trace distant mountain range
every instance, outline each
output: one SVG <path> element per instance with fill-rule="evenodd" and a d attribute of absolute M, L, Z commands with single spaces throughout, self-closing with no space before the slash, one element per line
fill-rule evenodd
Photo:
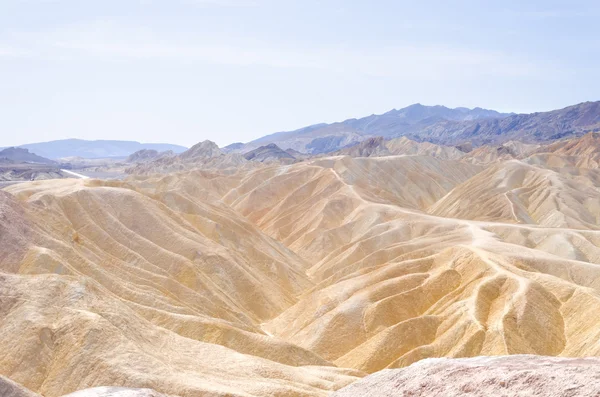
<path fill-rule="evenodd" d="M 66 139 L 46 142 L 27 144 L 18 147 L 23 148 L 38 155 L 52 159 L 57 159 L 69 157 L 96 158 L 126 157 L 137 151 L 144 149 L 153 150 L 160 152 L 171 150 L 175 153 L 180 153 L 188 149 L 182 146 L 170 144 L 158 143 L 141 143 L 133 141 L 105 140 L 98 140 L 92 141 L 77 139 Z"/>
<path fill-rule="evenodd" d="M 247 143 L 235 143 L 222 148 L 223 153 L 240 153 L 245 154 L 263 148 L 250 154 L 255 160 L 286 157 L 291 153 L 318 154 L 335 152 L 352 146 L 371 138 L 381 137 L 385 140 L 404 137 L 417 142 L 427 142 L 447 146 L 457 146 L 461 151 L 484 145 L 499 145 L 509 141 L 519 141 L 525 143 L 545 144 L 560 139 L 582 136 L 589 132 L 600 131 L 600 102 L 586 102 L 557 110 L 527 114 L 509 114 L 481 108 L 470 109 L 462 107 L 452 109 L 444 106 L 428 106 L 416 104 L 400 109 L 395 109 L 380 115 L 375 115 L 328 124 L 322 123 L 291 131 L 277 132 Z M 76 139 L 66 139 L 18 146 L 45 158 L 56 159 L 79 157 L 91 159 L 104 158 L 126 158 L 136 152 L 143 150 L 152 151 L 142 156 L 171 151 L 176 155 L 185 152 L 187 147 L 162 143 L 142 143 L 131 141 L 103 140 L 91 141 Z M 300 158 L 297 154 L 290 157 Z"/>
<path fill-rule="evenodd" d="M 2 150 L 0 150 L 0 163 L 26 163 L 45 164 L 52 165 L 57 164 L 55 161 L 39 156 L 33 153 L 30 153 L 28 149 L 10 147 Z"/>
<path fill-rule="evenodd" d="M 351 146 L 366 139 L 380 136 L 389 139 L 403 136 L 419 142 L 425 141 L 443 145 L 457 145 L 469 142 L 474 146 L 489 144 L 498 144 L 511 140 L 517 140 L 525 142 L 547 142 L 558 139 L 583 135 L 588 132 L 600 129 L 600 102 L 586 102 L 558 110 L 528 114 L 508 114 L 480 108 L 458 108 L 452 109 L 442 106 L 428 106 L 417 104 L 398 110 L 395 109 L 381 115 L 376 115 L 329 124 L 319 124 L 292 131 L 280 132 L 263 137 L 246 144 L 237 143 L 224 147 L 225 151 L 244 153 L 265 145 L 273 143 L 285 150 L 289 148 L 305 153 L 327 153 Z"/>

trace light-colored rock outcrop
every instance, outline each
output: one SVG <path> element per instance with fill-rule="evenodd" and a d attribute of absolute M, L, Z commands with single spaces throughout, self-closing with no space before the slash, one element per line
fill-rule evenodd
<path fill-rule="evenodd" d="M 117 387 L 97 387 L 95 388 L 85 389 L 63 396 L 64 397 L 178 397 L 176 396 L 169 396 L 155 391 L 151 389 L 144 389 Z M 35 393 L 34 393 L 20 385 L 5 377 L 0 376 L 0 397 L 44 397 Z"/>
<path fill-rule="evenodd" d="M 522 355 L 500 357 L 480 357 L 464 359 L 429 359 L 421 361 L 406 368 L 393 370 L 384 370 L 369 376 L 331 395 L 331 397 L 396 397 L 403 396 L 426 397 L 450 397 L 467 396 L 480 397 L 501 396 L 594 397 L 600 396 L 600 358 L 582 358 L 570 359 Z"/>
<path fill-rule="evenodd" d="M 168 396 L 150 389 L 137 389 L 133 388 L 111 387 L 97 387 L 83 390 L 69 394 L 62 397 L 177 397 L 175 396 Z"/>

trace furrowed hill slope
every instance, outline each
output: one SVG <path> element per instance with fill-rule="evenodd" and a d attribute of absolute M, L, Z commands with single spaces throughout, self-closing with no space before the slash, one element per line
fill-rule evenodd
<path fill-rule="evenodd" d="M 366 158 L 334 157 L 321 159 L 289 167 L 274 167 L 253 172 L 240 181 L 240 185 L 223 197 L 223 201 L 253 222 L 269 235 L 282 242 L 311 263 L 322 258 L 338 246 L 351 241 L 352 236 L 362 233 L 370 227 L 388 219 L 390 205 L 419 209 L 426 208 L 447 193 L 450 189 L 479 171 L 478 167 L 455 162 L 443 162 L 431 157 L 392 157 Z M 363 218 L 365 212 L 370 214 Z"/>
<path fill-rule="evenodd" d="M 3 223 L 1 269 L 2 308 L 0 373 L 45 396 L 57 396 L 88 387 L 105 385 L 149 387 L 161 392 L 183 396 L 204 393 L 239 395 L 270 393 L 302 395 L 321 395 L 350 381 L 354 373 L 335 369 L 319 356 L 264 333 L 259 325 L 294 303 L 297 295 L 312 285 L 304 273 L 306 264 L 288 249 L 265 235 L 228 209 L 190 201 L 176 193 L 167 193 L 151 198 L 124 185 L 69 180 L 11 186 L 10 191 L 14 196 L 2 193 L 2 217 L 11 222 Z"/>
<path fill-rule="evenodd" d="M 558 355 L 599 354 L 600 345 L 589 343 L 600 331 L 593 320 L 586 318 L 579 305 L 598 308 L 599 269 L 586 263 L 600 262 L 599 235 L 597 231 L 540 229 L 497 222 L 478 222 L 430 216 L 421 211 L 471 177 L 476 179 L 478 169 L 455 171 L 449 162 L 440 162 L 435 173 L 431 158 L 408 157 L 356 159 L 333 157 L 289 167 L 277 167 L 253 172 L 241 186 L 229 192 L 223 199 L 268 233 L 283 242 L 314 265 L 307 272 L 318 285 L 305 293 L 298 303 L 270 322 L 268 328 L 271 332 L 318 354 L 340 366 L 357 368 L 369 372 L 388 367 L 404 366 L 424 357 L 527 353 Z M 438 176 L 425 183 L 432 191 L 418 186 L 428 171 Z M 444 181 L 436 172 L 447 176 L 460 175 L 451 181 Z M 419 178 L 407 180 L 412 166 Z M 399 159 L 415 163 L 401 168 Z M 412 192 L 411 198 L 403 197 L 404 192 Z"/>
<path fill-rule="evenodd" d="M 580 229 L 598 229 L 600 222 L 600 174 L 597 170 L 577 169 L 561 169 L 556 171 L 535 167 L 515 160 L 492 166 L 473 178 L 460 185 L 430 208 L 429 212 L 438 216 L 476 220 L 525 223 L 551 227 L 562 227 Z"/>
<path fill-rule="evenodd" d="M 420 155 L 373 157 L 331 156 L 286 165 L 275 163 L 220 169 L 212 160 L 226 157 L 205 143 L 167 166 L 182 166 L 182 172 L 159 175 L 140 173 L 123 182 L 68 180 L 25 183 L 0 192 L 0 219 L 0 373 L 34 392 L 52 397 L 96 386 L 118 386 L 153 389 L 162 394 L 184 396 L 325 396 L 364 375 L 384 369 L 404 367 L 425 358 L 525 354 L 572 357 L 600 355 L 600 231 L 599 227 L 600 177 L 596 169 L 573 165 L 557 169 L 547 164 L 513 160 L 484 165 Z"/>
<path fill-rule="evenodd" d="M 573 218 L 581 223 L 573 229 L 511 224 L 511 219 L 476 221 L 478 206 L 472 205 L 464 220 L 430 215 L 424 211 L 444 201 L 464 184 L 491 186 L 501 189 L 525 170 L 546 180 L 548 170 L 510 162 L 484 170 L 478 166 L 417 156 L 376 158 L 329 157 L 290 166 L 271 166 L 233 177 L 219 177 L 197 183 L 214 192 L 214 186 L 236 186 L 222 196 L 222 201 L 293 250 L 311 264 L 308 274 L 316 285 L 305 292 L 296 304 L 268 323 L 267 329 L 274 334 L 316 353 L 339 366 L 373 372 L 383 368 L 404 366 L 426 357 L 529 353 L 572 356 L 600 354 L 600 345 L 592 341 L 600 335 L 600 329 L 587 310 L 600 308 L 600 268 L 593 264 L 600 263 L 600 238 L 593 219 Z M 565 184 L 587 180 L 563 191 L 579 200 L 586 194 L 593 196 L 597 178 L 570 170 L 571 176 L 556 175 Z M 537 187 L 540 197 L 552 194 L 552 185 L 542 183 Z M 554 210 L 567 220 L 570 214 L 567 206 L 560 206 Z M 477 200 L 477 192 L 464 191 L 464 196 Z M 501 173 L 496 179 L 489 176 L 495 172 Z"/>
<path fill-rule="evenodd" d="M 547 166 L 556 168 L 567 167 L 572 167 L 596 169 L 600 167 L 600 132 L 591 132 L 580 138 L 556 142 L 540 148 L 525 161 L 534 164 L 542 164 Z"/>

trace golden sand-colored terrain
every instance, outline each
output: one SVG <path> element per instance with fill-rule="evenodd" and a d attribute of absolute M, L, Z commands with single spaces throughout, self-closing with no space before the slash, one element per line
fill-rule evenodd
<path fill-rule="evenodd" d="M 479 162 L 432 155 L 340 156 L 316 158 L 289 165 L 258 163 L 235 170 L 226 156 L 210 149 L 215 166 L 191 171 L 184 154 L 157 168 L 179 167 L 185 171 L 152 175 L 152 163 L 145 163 L 143 172 L 124 181 L 74 180 L 41 181 L 13 185 L 0 192 L 0 373 L 34 393 L 54 397 L 101 385 L 146 388 L 171 396 L 323 396 L 383 368 L 405 367 L 423 358 L 518 354 L 576 357 L 600 355 L 600 176 L 594 150 L 577 151 L 576 141 L 515 159 Z"/>

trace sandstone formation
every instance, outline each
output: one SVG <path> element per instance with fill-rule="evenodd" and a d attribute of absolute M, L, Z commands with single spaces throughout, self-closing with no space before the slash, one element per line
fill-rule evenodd
<path fill-rule="evenodd" d="M 405 137 L 393 139 L 386 143 L 388 149 L 392 154 L 417 155 L 426 155 L 448 160 L 456 160 L 462 158 L 465 153 L 455 147 L 439 145 L 428 142 L 416 142 Z"/>
<path fill-rule="evenodd" d="M 218 169 L 223 173 L 228 169 L 232 172 L 238 171 L 246 165 L 255 164 L 257 163 L 249 163 L 242 155 L 235 153 L 225 153 L 213 142 L 206 140 L 195 145 L 191 148 L 178 155 L 163 155 L 156 156 L 153 160 L 140 163 L 126 170 L 129 174 L 136 174 L 171 173 L 199 168 L 208 169 Z"/>
<path fill-rule="evenodd" d="M 540 148 L 526 161 L 536 164 L 543 164 L 555 168 L 567 167 L 590 168 L 595 169 L 600 167 L 600 152 L 598 149 L 600 146 L 600 132 L 591 132 L 578 139 L 573 139 L 556 142 Z"/>
<path fill-rule="evenodd" d="M 321 357 L 282 340 L 265 334 L 260 325 L 294 303 L 297 295 L 313 284 L 304 273 L 306 263 L 283 245 L 269 238 L 227 208 L 187 199 L 184 194 L 166 192 L 151 198 L 124 184 L 77 180 L 57 181 L 10 186 L 11 194 L 1 193 L 2 224 L 1 288 L 0 373 L 47 397 L 58 396 L 94 386 L 120 386 L 150 388 L 169 394 L 189 396 L 205 393 L 237 395 L 275 393 L 284 394 L 323 395 L 354 380 L 358 371 L 337 369 Z"/>
<path fill-rule="evenodd" d="M 349 155 L 353 157 L 376 157 L 394 155 L 411 155 L 430 156 L 446 160 L 457 160 L 463 157 L 465 153 L 454 147 L 438 145 L 428 142 L 417 142 L 404 137 L 386 140 L 382 137 L 368 139 L 355 146 L 341 150 L 335 154 Z"/>
<path fill-rule="evenodd" d="M 342 155 L 311 158 L 292 164 L 250 162 L 238 154 L 224 154 L 211 143 L 201 143 L 181 155 L 140 164 L 126 181 L 74 180 L 37 181 L 8 186 L 0 195 L 0 374 L 43 397 L 59 397 L 69 393 L 159 393 L 171 396 L 325 396 L 367 375 L 384 369 L 406 367 L 423 359 L 524 354 L 567 357 L 600 356 L 600 170 L 593 166 L 599 148 L 592 133 L 583 144 L 564 142 L 545 151 L 570 160 L 560 167 L 534 153 L 488 164 L 443 156 L 437 149 L 427 153 L 367 157 Z M 149 390 L 103 389 L 85 390 L 98 387 L 117 387 Z"/>
<path fill-rule="evenodd" d="M 600 202 L 598 198 L 598 184 L 600 177 L 598 170 L 561 168 L 556 170 L 540 168 L 518 161 L 513 160 L 503 163 L 489 166 L 486 170 L 455 188 L 445 197 L 429 208 L 428 212 L 439 216 L 486 221 L 491 220 L 512 223 L 520 223 L 535 224 L 550 227 L 564 227 L 578 229 L 598 229 L 600 225 Z"/>
<path fill-rule="evenodd" d="M 462 161 L 470 162 L 476 164 L 491 164 L 496 162 L 523 158 L 532 153 L 541 146 L 537 144 L 527 144 L 516 141 L 510 141 L 498 146 L 493 146 L 485 145 L 474 149 L 462 157 Z"/>

